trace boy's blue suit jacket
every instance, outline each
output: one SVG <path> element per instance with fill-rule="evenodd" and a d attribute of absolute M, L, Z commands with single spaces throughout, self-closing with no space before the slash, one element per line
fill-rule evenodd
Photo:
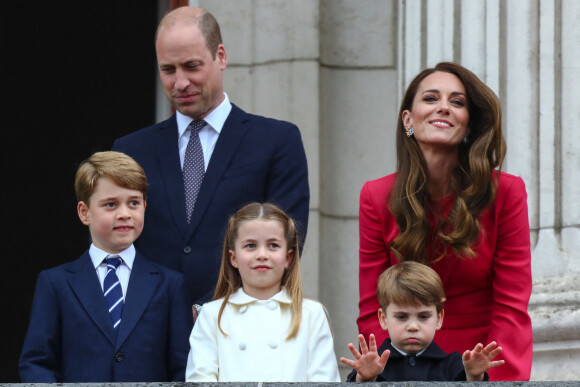
<path fill-rule="evenodd" d="M 101 286 L 87 250 L 80 258 L 72 262 L 41 272 L 38 279 L 31 312 L 30 322 L 19 364 L 20 380 L 25 383 L 40 382 L 146 382 L 183 381 L 189 347 L 188 339 L 193 324 L 183 279 L 180 274 L 148 261 L 137 251 L 130 277 L 120 327 L 116 338 Z"/>
<path fill-rule="evenodd" d="M 184 274 L 191 302 L 200 304 L 212 300 L 219 272 L 225 231 L 228 219 L 246 203 L 271 201 L 277 204 L 298 222 L 302 237 L 306 232 L 309 210 L 309 191 L 307 161 L 299 129 L 291 123 L 249 114 L 232 104 L 232 109 L 222 128 L 213 152 L 199 192 L 190 224 L 186 223 L 185 208 L 184 183 L 178 149 L 178 133 L 175 115 L 166 120 L 118 139 L 113 146 L 113 150 L 123 152 L 134 158 L 144 168 L 149 184 L 144 230 L 134 245 L 148 258 Z"/>

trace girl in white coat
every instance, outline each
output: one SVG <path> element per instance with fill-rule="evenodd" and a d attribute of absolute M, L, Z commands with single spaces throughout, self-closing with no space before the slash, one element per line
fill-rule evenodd
<path fill-rule="evenodd" d="M 252 203 L 239 210 L 229 221 L 225 239 L 220 273 L 213 301 L 203 305 L 190 337 L 191 348 L 186 371 L 186 382 L 240 381 L 267 382 L 336 382 L 340 381 L 331 332 L 324 308 L 320 303 L 303 298 L 300 272 L 299 241 L 295 225 L 291 218 L 275 205 Z"/>

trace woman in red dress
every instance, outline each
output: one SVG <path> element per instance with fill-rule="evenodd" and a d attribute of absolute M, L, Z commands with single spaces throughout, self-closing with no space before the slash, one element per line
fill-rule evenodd
<path fill-rule="evenodd" d="M 455 63 L 440 63 L 434 68 L 424 70 L 411 82 L 402 101 L 397 128 L 397 173 L 364 184 L 360 199 L 360 251 L 359 274 L 360 294 L 358 328 L 368 341 L 369 333 L 374 333 L 379 344 L 388 336 L 380 327 L 377 315 L 379 306 L 376 294 L 378 276 L 390 266 L 405 260 L 422 262 L 432 267 L 440 276 L 444 284 L 446 297 L 444 324 L 435 337 L 436 343 L 446 352 L 463 352 L 479 343 L 496 342 L 504 349 L 498 359 L 505 359 L 506 365 L 489 370 L 490 380 L 529 380 L 532 360 L 532 328 L 527 309 L 532 286 L 531 271 L 530 238 L 525 187 L 521 178 L 500 171 L 506 148 L 502 133 L 501 108 L 497 95 L 470 71 Z"/>

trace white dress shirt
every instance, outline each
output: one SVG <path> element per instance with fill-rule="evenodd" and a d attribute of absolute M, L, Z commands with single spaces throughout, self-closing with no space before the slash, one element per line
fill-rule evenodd
<path fill-rule="evenodd" d="M 302 318 L 299 332 L 295 338 L 286 341 L 292 317 L 291 306 L 291 299 L 285 289 L 267 300 L 259 300 L 249 296 L 240 288 L 230 298 L 224 310 L 220 324 L 227 336 L 223 335 L 218 328 L 217 319 L 223 298 L 204 304 L 190 336 L 190 350 L 186 372 L 186 382 L 225 382 L 242 381 L 265 382 L 339 382 L 340 378 L 333 346 L 333 339 L 324 309 L 321 304 L 315 301 L 304 299 L 302 305 Z"/>
<path fill-rule="evenodd" d="M 96 271 L 102 289 L 104 286 L 104 282 L 107 272 L 107 266 L 104 260 L 108 255 L 112 256 L 117 255 L 122 258 L 122 262 L 119 266 L 116 271 L 117 276 L 121 284 L 123 295 L 123 299 L 125 299 L 128 287 L 129 280 L 136 253 L 135 247 L 132 244 L 130 247 L 118 254 L 111 254 L 98 248 L 92 243 L 89 249 L 89 254 Z"/>
<path fill-rule="evenodd" d="M 211 156 L 220 133 L 227 118 L 231 112 L 232 106 L 226 93 L 224 91 L 224 99 L 221 104 L 208 114 L 204 119 L 207 124 L 200 130 L 199 135 L 204 157 L 205 170 L 207 170 Z M 185 153 L 190 136 L 191 131 L 187 129 L 193 118 L 184 115 L 176 110 L 176 117 L 178 132 L 178 139 L 179 153 L 182 169 L 183 167 Z"/>

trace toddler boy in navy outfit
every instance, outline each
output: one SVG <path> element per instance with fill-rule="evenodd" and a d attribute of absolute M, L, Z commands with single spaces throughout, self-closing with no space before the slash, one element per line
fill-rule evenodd
<path fill-rule="evenodd" d="M 437 273 L 426 265 L 410 261 L 406 261 L 390 267 L 379 278 L 377 289 L 380 307 L 378 317 L 382 328 L 388 331 L 390 338 L 386 339 L 377 351 L 374 334 L 370 334 L 368 347 L 363 335 L 359 335 L 360 353 L 351 342 L 348 347 L 356 360 L 341 358 L 342 362 L 354 368 L 346 381 L 478 381 L 487 380 L 487 370 L 504 364 L 505 360 L 491 361 L 503 350 L 493 341 L 485 347 L 479 342 L 472 351 L 468 350 L 461 356 L 457 351 L 447 355 L 433 340 L 436 332 L 443 324 L 443 306 L 445 299 L 443 285 Z"/>
<path fill-rule="evenodd" d="M 188 338 L 193 324 L 191 310 L 186 300 L 186 291 L 182 275 L 146 260 L 134 247 L 133 243 L 139 236 L 143 228 L 146 203 L 147 180 L 142 168 L 130 156 L 117 152 L 98 152 L 82 163 L 77 170 L 75 188 L 78 201 L 77 210 L 81 222 L 89 227 L 92 243 L 89 249 L 75 261 L 41 272 L 37 281 L 30 321 L 19 364 L 20 379 L 25 383 L 116 382 L 150 382 L 183 381 L 189 346 Z M 115 258 L 106 266 L 108 258 Z"/>

